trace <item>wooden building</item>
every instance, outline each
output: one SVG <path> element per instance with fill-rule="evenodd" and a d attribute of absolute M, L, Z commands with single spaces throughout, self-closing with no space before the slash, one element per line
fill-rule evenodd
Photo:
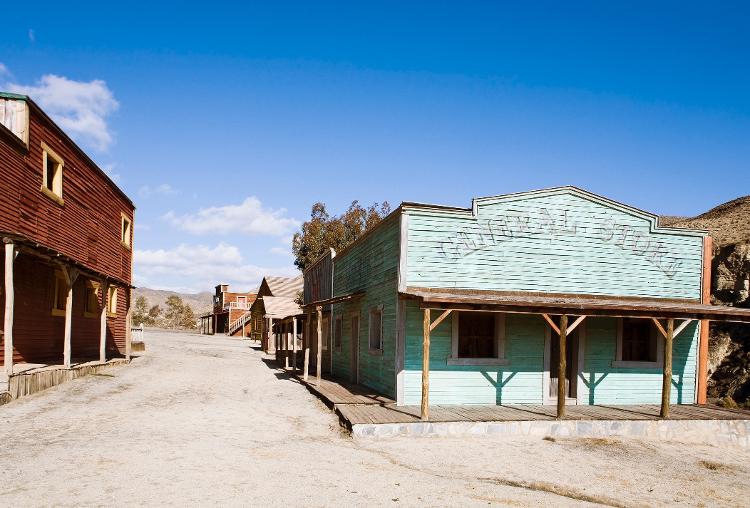
<path fill-rule="evenodd" d="M 331 306 L 331 373 L 338 378 L 355 381 L 397 401 L 398 405 L 422 405 L 422 418 L 429 418 L 429 404 L 554 404 L 562 417 L 566 404 L 661 404 L 664 417 L 670 405 L 706 402 L 708 320 L 750 322 L 750 310 L 710 306 L 711 239 L 702 231 L 660 227 L 657 216 L 572 186 L 475 199 L 469 209 L 406 202 L 350 246 L 330 259 L 331 291 L 311 300 L 318 316 Z"/>
<path fill-rule="evenodd" d="M 11 376 L 25 364 L 51 364 L 69 368 L 76 363 L 130 355 L 130 316 L 134 211 L 134 204 L 85 153 L 28 97 L 0 92 L 0 236 L 3 240 L 1 277 L 4 282 L 0 302 L 4 314 L 2 334 L 3 354 L 0 359 L 7 375 Z"/>
<path fill-rule="evenodd" d="M 256 299 L 251 309 L 249 318 L 252 324 L 251 329 L 251 338 L 260 341 L 263 351 L 276 354 L 276 339 L 274 335 L 274 321 L 293 316 L 277 314 L 277 309 L 294 309 L 298 307 L 297 301 L 303 288 L 302 276 L 291 278 L 283 277 L 265 276 L 261 282 Z M 265 299 L 270 298 L 278 298 L 282 300 L 274 300 L 274 308 L 267 308 Z"/>
<path fill-rule="evenodd" d="M 223 333 L 231 336 L 247 337 L 250 333 L 250 309 L 256 298 L 256 293 L 250 292 L 246 293 L 236 292 L 229 292 L 229 284 L 220 284 L 215 287 L 215 293 L 213 297 L 213 307 L 212 311 L 201 315 L 199 331 L 203 334 Z"/>

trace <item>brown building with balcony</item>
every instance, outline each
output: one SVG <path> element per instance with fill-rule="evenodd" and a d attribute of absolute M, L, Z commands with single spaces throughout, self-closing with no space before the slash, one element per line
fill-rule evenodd
<path fill-rule="evenodd" d="M 250 330 L 249 320 L 243 320 L 244 315 L 249 317 L 250 309 L 256 298 L 256 293 L 229 292 L 229 284 L 220 284 L 215 287 L 215 293 L 213 297 L 213 311 L 200 316 L 201 324 L 200 330 L 202 334 L 224 333 L 233 336 L 249 336 Z"/>
<path fill-rule="evenodd" d="M 5 373 L 0 383 L 11 383 L 12 376 L 33 366 L 58 365 L 64 369 L 92 360 L 105 361 L 111 358 L 130 355 L 129 323 L 131 294 L 134 204 L 88 156 L 28 96 L 0 93 L 0 237 L 3 241 L 0 279 L 4 282 L 0 297 L 0 307 L 3 311 L 1 364 Z"/>

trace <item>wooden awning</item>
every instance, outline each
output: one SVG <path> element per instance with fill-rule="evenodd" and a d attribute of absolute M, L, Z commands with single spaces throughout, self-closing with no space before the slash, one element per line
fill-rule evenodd
<path fill-rule="evenodd" d="M 364 292 L 356 292 L 326 299 L 308 303 L 303 304 L 301 308 L 309 309 L 313 309 L 318 306 L 329 305 L 343 302 L 353 300 L 360 297 L 364 295 Z"/>
<path fill-rule="evenodd" d="M 691 300 L 678 300 L 635 298 L 621 298 L 606 296 L 587 296 L 568 294 L 552 294 L 521 292 L 503 292 L 467 290 L 447 288 L 423 288 L 409 287 L 400 295 L 420 300 L 421 309 L 480 310 L 515 313 L 587 315 L 594 316 L 693 319 L 727 322 L 750 323 L 750 309 L 702 304 Z"/>

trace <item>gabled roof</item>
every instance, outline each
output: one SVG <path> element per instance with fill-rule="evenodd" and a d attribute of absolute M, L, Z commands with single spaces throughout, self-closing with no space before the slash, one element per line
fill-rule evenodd
<path fill-rule="evenodd" d="M 267 285 L 274 297 L 286 297 L 295 298 L 299 292 L 301 292 L 303 288 L 303 275 L 298 276 L 293 278 L 268 276 L 264 278 Z"/>
<path fill-rule="evenodd" d="M 615 209 L 628 214 L 648 220 L 652 223 L 652 229 L 663 231 L 672 231 L 687 235 L 695 234 L 702 235 L 708 232 L 703 230 L 683 228 L 672 228 L 658 225 L 658 216 L 654 214 L 603 196 L 574 186 L 569 185 L 549 188 L 483 197 L 473 198 L 471 208 L 466 208 L 410 202 L 402 203 L 401 208 L 433 209 L 466 216 L 476 216 L 479 207 L 497 203 L 521 200 L 552 195 L 568 194 Z"/>
<path fill-rule="evenodd" d="M 302 310 L 293 297 L 277 297 L 267 296 L 263 298 L 265 310 L 265 316 L 270 318 L 281 319 L 302 314 Z"/>

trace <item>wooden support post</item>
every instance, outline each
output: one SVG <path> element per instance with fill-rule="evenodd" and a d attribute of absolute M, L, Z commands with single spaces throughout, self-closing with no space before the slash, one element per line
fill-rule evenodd
<path fill-rule="evenodd" d="M 697 388 L 697 404 L 706 404 L 707 400 L 708 358 L 708 353 L 710 321 L 701 319 L 699 329 L 699 338 L 697 374 L 698 379 Z M 711 236 L 705 236 L 703 244 L 702 296 L 700 302 L 707 305 L 711 303 L 712 271 L 713 243 Z"/>
<path fill-rule="evenodd" d="M 5 245 L 5 262 L 4 266 L 5 274 L 5 297 L 4 320 L 4 361 L 5 371 L 8 376 L 13 375 L 13 334 L 14 312 L 14 274 L 15 244 L 8 242 Z"/>
<path fill-rule="evenodd" d="M 667 320 L 667 328 L 665 337 L 663 375 L 662 398 L 660 416 L 666 419 L 669 415 L 669 410 L 672 376 L 672 359 L 673 347 L 674 325 L 674 319 L 671 318 Z"/>
<path fill-rule="evenodd" d="M 316 372 L 317 384 L 320 385 L 322 377 L 322 346 L 323 342 L 322 329 L 322 306 L 319 306 L 316 308 L 317 312 L 317 344 L 316 367 Z"/>
<path fill-rule="evenodd" d="M 563 418 L 565 415 L 565 407 L 567 395 L 565 387 L 567 362 L 566 355 L 566 349 L 568 321 L 568 316 L 564 314 L 560 316 L 559 337 L 558 379 L 557 410 L 557 418 Z"/>
<path fill-rule="evenodd" d="M 62 270 L 66 281 L 67 289 L 64 330 L 63 359 L 63 365 L 66 369 L 71 367 L 71 347 L 72 325 L 73 290 L 74 285 L 78 275 L 78 271 L 72 268 L 63 266 Z"/>
<path fill-rule="evenodd" d="M 106 362 L 106 348 L 107 326 L 108 289 L 108 283 L 105 279 L 100 282 L 101 303 L 100 316 L 100 328 L 99 361 L 102 362 Z"/>
<path fill-rule="evenodd" d="M 126 298 L 126 349 L 125 356 L 127 361 L 130 361 L 132 353 L 132 312 L 133 308 L 132 304 L 133 296 L 133 290 L 127 287 L 124 291 Z"/>
<path fill-rule="evenodd" d="M 309 367 L 310 345 L 310 341 L 312 330 L 311 331 L 312 313 L 309 311 L 306 321 L 305 325 L 306 331 L 304 343 L 303 373 L 303 380 L 308 381 Z"/>
<path fill-rule="evenodd" d="M 292 343 L 292 369 L 296 374 L 297 368 L 297 361 L 296 363 L 297 355 L 297 318 L 293 316 Z"/>
<path fill-rule="evenodd" d="M 430 326 L 431 324 L 430 309 L 424 309 L 423 314 L 423 351 L 422 386 L 421 409 L 421 419 L 425 421 L 429 421 L 429 379 L 430 357 Z"/>
<path fill-rule="evenodd" d="M 284 331 L 285 343 L 285 349 L 284 353 L 285 359 L 285 369 L 289 369 L 290 365 L 290 337 L 291 333 L 287 331 L 285 333 Z"/>

